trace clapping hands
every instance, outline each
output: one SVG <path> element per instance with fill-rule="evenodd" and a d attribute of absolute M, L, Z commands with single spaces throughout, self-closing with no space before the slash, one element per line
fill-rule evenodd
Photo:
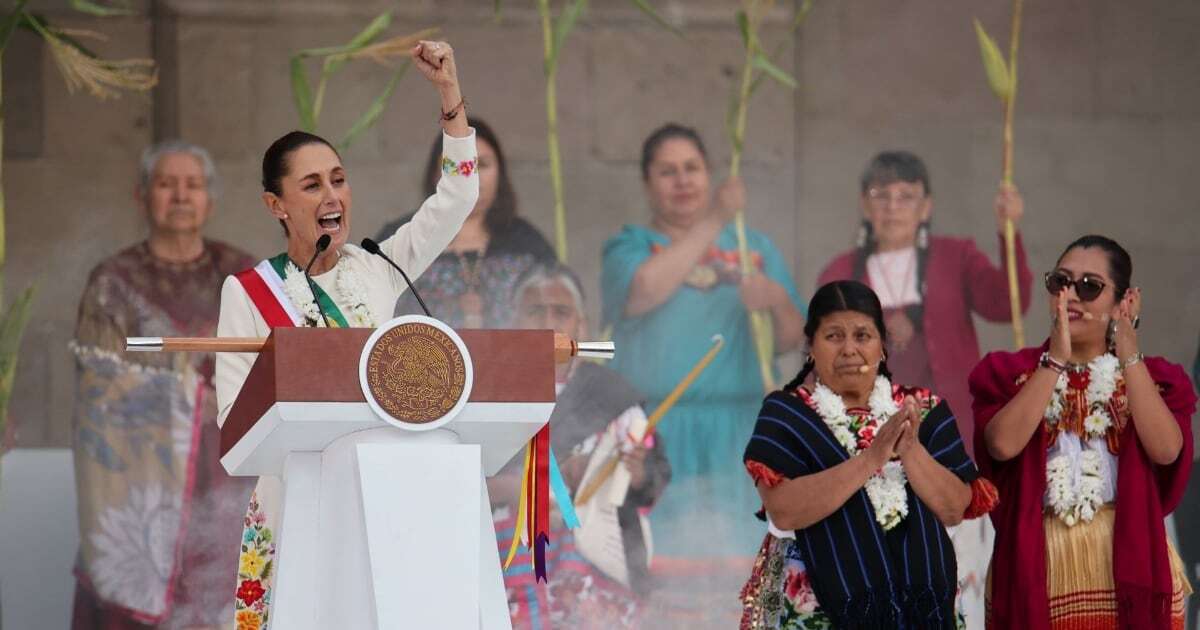
<path fill-rule="evenodd" d="M 902 458 L 915 447 L 919 448 L 919 443 L 916 438 L 921 418 L 916 401 L 911 397 L 905 397 L 900 410 L 895 414 L 880 428 L 871 444 L 865 451 L 874 469 L 882 468 L 887 462 L 897 457 Z"/>

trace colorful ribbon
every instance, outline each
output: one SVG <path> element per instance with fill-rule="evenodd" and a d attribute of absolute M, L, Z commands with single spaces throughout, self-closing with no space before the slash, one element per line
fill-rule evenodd
<path fill-rule="evenodd" d="M 512 540 L 504 564 L 505 570 L 510 567 L 520 543 L 531 550 L 532 566 L 536 580 L 547 580 L 546 561 L 546 548 L 550 542 L 549 531 L 550 512 L 549 503 L 551 492 L 560 507 L 565 525 L 570 529 L 579 528 L 579 522 L 565 482 L 550 447 L 550 428 L 548 423 L 540 429 L 526 448 L 520 495 L 518 501 L 518 512 Z"/>

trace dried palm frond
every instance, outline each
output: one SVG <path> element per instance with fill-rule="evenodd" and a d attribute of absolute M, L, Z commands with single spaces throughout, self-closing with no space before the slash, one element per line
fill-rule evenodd
<path fill-rule="evenodd" d="M 90 31 L 49 29 L 35 21 L 34 28 L 43 36 L 71 94 L 82 87 L 95 97 L 102 99 L 119 96 L 121 90 L 147 91 L 157 84 L 157 69 L 152 59 L 138 58 L 119 60 L 108 60 L 86 54 L 77 46 L 65 40 L 63 36 L 87 36 L 104 39 L 102 35 Z"/>
<path fill-rule="evenodd" d="M 428 38 L 437 33 L 439 29 L 435 27 L 426 29 L 407 35 L 390 38 L 364 47 L 347 55 L 348 59 L 368 59 L 385 66 L 394 67 L 406 59 L 414 46 L 420 41 Z"/>

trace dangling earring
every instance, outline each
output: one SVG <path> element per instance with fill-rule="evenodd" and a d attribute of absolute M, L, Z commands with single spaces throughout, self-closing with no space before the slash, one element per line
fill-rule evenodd
<path fill-rule="evenodd" d="M 862 249 L 868 245 L 872 232 L 872 227 L 870 222 L 864 219 L 861 223 L 856 238 L 856 247 Z"/>
<path fill-rule="evenodd" d="M 923 221 L 919 226 L 917 233 L 917 248 L 923 250 L 928 248 L 929 235 L 930 225 L 930 221 Z"/>

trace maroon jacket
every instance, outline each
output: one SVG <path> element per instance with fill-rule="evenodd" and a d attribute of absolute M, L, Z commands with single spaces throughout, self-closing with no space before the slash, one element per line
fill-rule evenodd
<path fill-rule="evenodd" d="M 948 402 L 957 419 L 958 429 L 969 452 L 973 457 L 973 419 L 967 383 L 968 376 L 980 359 L 980 350 L 971 315 L 972 311 L 989 321 L 1006 322 L 1011 320 L 1003 237 L 1000 237 L 1001 264 L 996 266 L 968 239 L 933 236 L 930 241 L 925 277 L 923 329 L 935 384 L 934 391 Z M 855 249 L 835 257 L 819 275 L 818 286 L 837 280 L 853 280 Z M 1022 314 L 1030 305 L 1032 275 L 1028 267 L 1021 239 L 1018 234 L 1015 244 Z M 870 285 L 869 277 L 859 280 Z"/>

